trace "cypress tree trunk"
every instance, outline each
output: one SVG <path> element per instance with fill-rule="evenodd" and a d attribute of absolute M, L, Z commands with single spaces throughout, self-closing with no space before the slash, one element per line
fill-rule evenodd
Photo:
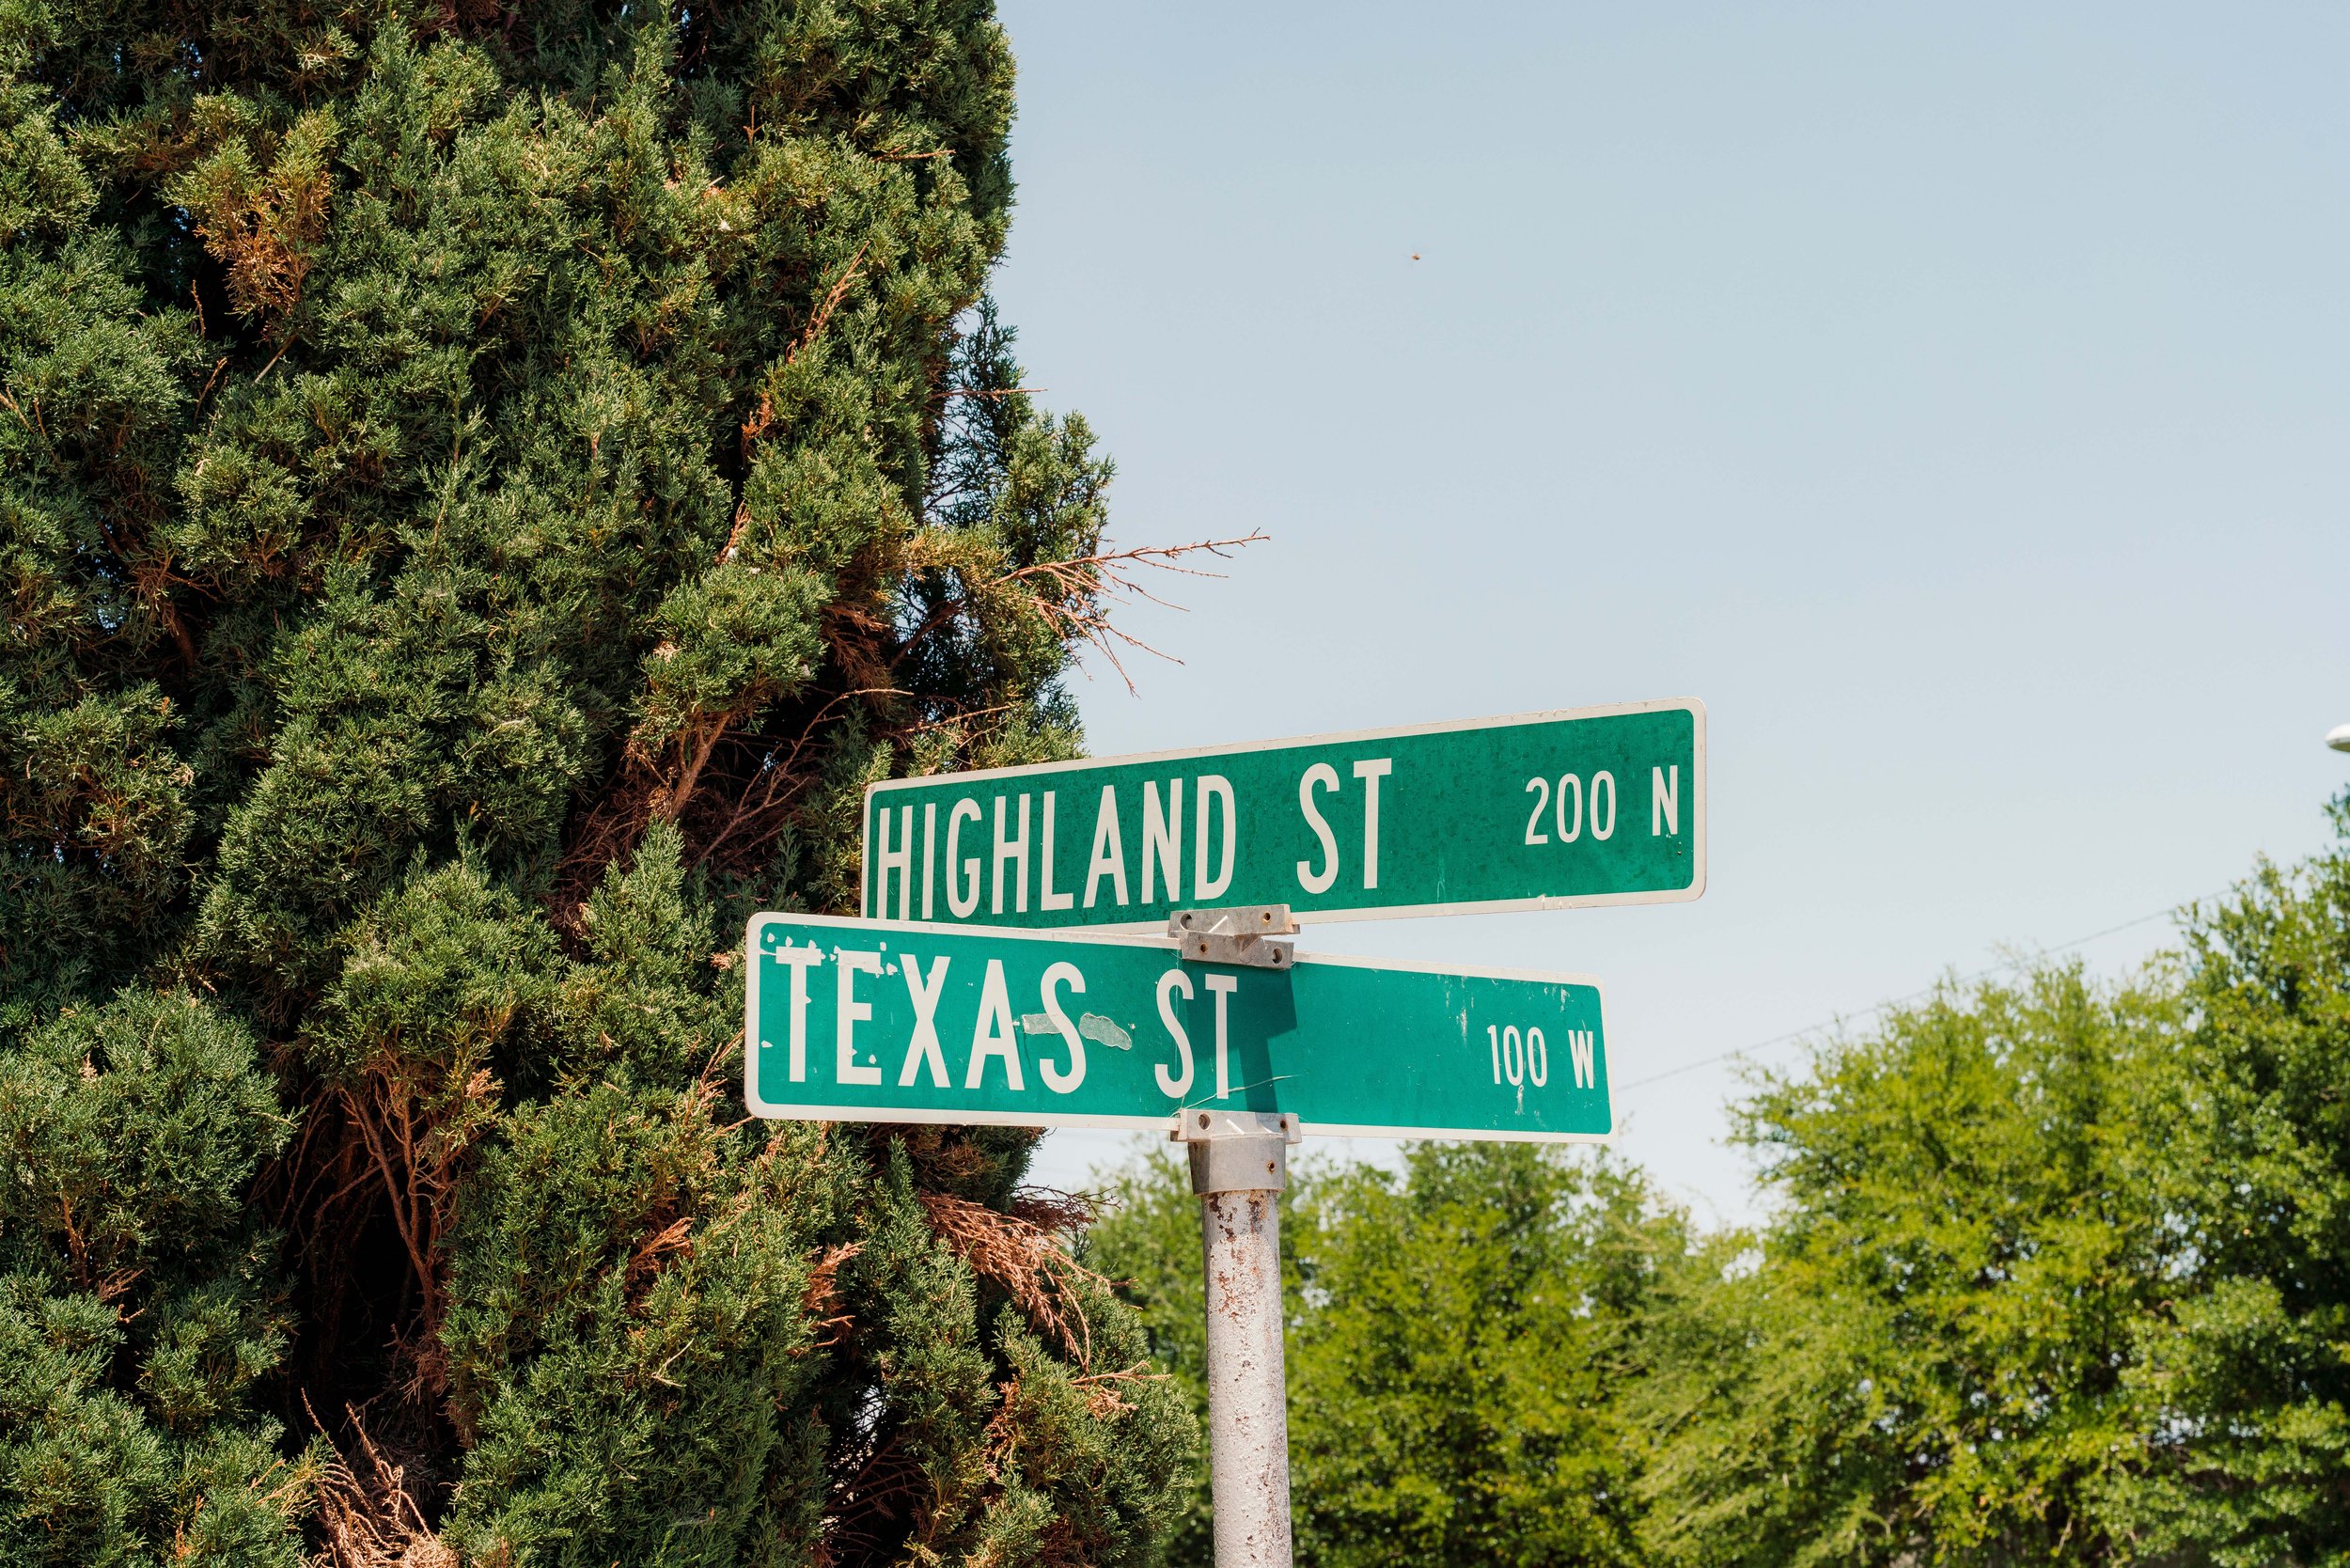
<path fill-rule="evenodd" d="M 1194 1437 L 1127 1312 L 1055 1245 L 1082 1213 L 1020 1191 L 1027 1134 L 752 1124 L 739 1105 L 739 924 L 753 908 L 853 908 L 859 792 L 876 776 L 1071 755 L 1070 635 L 1097 625 L 1104 463 L 1082 422 L 1032 408 L 983 290 L 1007 225 L 1012 68 L 1001 29 L 977 0 L 727 0 L 672 8 L 541 0 L 0 0 L 0 1560 L 74 1564 L 160 1560 L 433 1563 L 1147 1561 L 1167 1527 Z"/>

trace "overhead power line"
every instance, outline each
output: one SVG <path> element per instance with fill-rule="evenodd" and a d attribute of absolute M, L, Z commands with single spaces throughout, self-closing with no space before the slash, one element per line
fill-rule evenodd
<path fill-rule="evenodd" d="M 1618 1087 L 1627 1092 L 1753 1053 L 1795 1042 L 1839 1024 L 1862 1020 L 1931 996 L 1948 985 L 1965 986 L 2173 915 L 2187 904 L 2175 903 L 2080 937 L 2009 959 L 1949 981 L 1941 981 L 1904 996 L 1887 999 L 1856 1012 L 1840 1014 L 1750 1044 L 1691 1061 Z M 2203 898 L 2223 897 L 2228 888 Z"/>

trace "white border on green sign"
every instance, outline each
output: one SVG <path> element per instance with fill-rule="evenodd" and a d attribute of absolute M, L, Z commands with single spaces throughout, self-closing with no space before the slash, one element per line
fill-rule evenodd
<path fill-rule="evenodd" d="M 763 912 L 749 918 L 744 938 L 745 995 L 743 1085 L 746 1106 L 754 1116 L 775 1120 L 1080 1128 L 1170 1132 L 1180 1110 L 1147 1116 L 1025 1114 L 787 1105 L 766 1102 L 756 1093 L 760 971 L 759 933 L 763 923 L 773 921 L 861 932 L 899 932 L 932 937 L 948 934 L 1012 940 L 1160 949 L 1176 961 L 1181 943 L 1170 937 L 1114 934 L 1089 930 L 1010 928 Z M 1413 963 L 1348 955 L 1298 953 L 1294 963 L 1589 987 L 1599 994 L 1603 1019 L 1606 1016 L 1606 988 L 1597 977 L 1507 967 Z M 1607 1134 L 1545 1133 L 1299 1122 L 1300 1132 L 1324 1136 L 1558 1143 L 1607 1143 L 1620 1128 L 1611 1088 L 1608 1099 L 1612 1125 Z"/>
<path fill-rule="evenodd" d="M 1385 905 L 1353 910 L 1300 911 L 1299 920 L 1324 923 L 1474 914 L 1668 903 L 1696 901 L 1706 888 L 1706 709 L 1700 698 L 1687 698 L 1519 713 L 1465 721 L 1447 721 L 1246 743 L 886 779 L 868 785 L 861 823 L 870 823 L 874 796 L 913 788 L 934 788 L 950 779 L 988 780 L 1048 775 L 1094 767 L 1154 764 L 1268 750 L 1673 711 L 1686 711 L 1693 716 L 1691 883 L 1680 889 L 1405 905 Z M 1143 920 L 1039 928 L 1057 932 L 1164 933 L 1165 921 Z M 954 921 L 910 922 L 918 929 L 995 930 Z M 860 908 L 870 913 L 870 879 L 860 872 Z M 1500 971 L 1457 970 L 1448 972 L 1504 974 Z M 1442 1136 L 1414 1133 L 1395 1136 Z"/>

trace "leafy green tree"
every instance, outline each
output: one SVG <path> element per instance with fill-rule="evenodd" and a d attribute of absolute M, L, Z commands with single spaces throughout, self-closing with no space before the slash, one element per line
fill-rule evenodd
<path fill-rule="evenodd" d="M 1299 1562 L 1339 1568 L 1376 1564 L 1632 1563 L 1641 1560 L 1636 1534 L 1641 1437 L 1620 1396 L 1642 1372 L 1652 1302 L 1687 1251 L 1681 1219 L 1661 1209 L 1635 1173 L 1528 1144 L 1412 1145 L 1401 1174 L 1365 1164 L 1309 1169 L 1294 1178 L 1284 1224 L 1293 1498 Z M 1119 1207 L 1090 1233 L 1090 1262 L 1128 1284 L 1157 1350 L 1204 1411 L 1198 1206 L 1180 1168 L 1152 1160 L 1121 1179 Z M 1171 1560 L 1208 1561 L 1207 1501 L 1201 1489 Z"/>
<path fill-rule="evenodd" d="M 1716 1239 L 1713 1263 L 1677 1276 L 1688 1289 L 1660 1315 L 1654 1372 L 1639 1390 L 1653 1438 L 1645 1537 L 1659 1559 L 1698 1563 L 2006 1563 L 2029 1560 L 2227 1565 L 2350 1562 L 2350 854 L 2340 845 L 2292 872 L 2264 866 L 2232 897 L 2186 920 L 2183 950 L 2125 985 L 2100 989 L 2065 967 L 1895 1012 L 1869 1036 L 1834 1044 L 1802 1071 L 1766 1078 L 1742 1115 L 1779 1207 L 1758 1237 Z"/>
<path fill-rule="evenodd" d="M 1293 1479 L 1301 1560 L 1335 1563 L 1631 1560 L 1698 1567 L 2056 1562 L 2280 1568 L 2350 1562 L 2350 794 L 2333 808 L 2343 839 L 2295 870 L 2262 866 L 2232 896 L 2186 918 L 2182 948 L 2119 983 L 2092 983 L 2077 965 L 2037 965 L 2011 982 L 1950 989 L 1759 1081 L 1736 1111 L 1770 1205 L 1756 1230 L 1694 1236 L 1626 1173 L 1509 1148 L 1420 1146 L 1402 1172 L 1310 1167 L 1290 1196 L 1286 1228 Z M 1178 1168 L 1149 1161 L 1121 1181 L 1122 1208 L 1092 1235 L 1092 1261 L 1127 1280 L 1152 1345 L 1198 1407 L 1201 1341 L 1197 1206 Z M 1205 1492 L 1196 1489 L 1175 1560 L 1206 1561 Z"/>
<path fill-rule="evenodd" d="M 1175 1505 L 1193 1434 L 1174 1391 L 1136 1375 L 1142 1331 L 1060 1248 L 1071 1212 L 1021 1196 L 1026 1134 L 753 1125 L 733 1098 L 740 920 L 750 909 L 852 906 L 861 787 L 889 771 L 1043 760 L 1078 745 L 1063 679 L 1073 638 L 1099 629 L 1105 464 L 1082 422 L 1034 408 L 983 290 L 1010 216 L 1010 55 L 983 0 L 873 0 L 728 8 L 414 0 L 0 0 L 0 1560 L 446 1561 L 533 1563 L 1147 1560 Z"/>
<path fill-rule="evenodd" d="M 1759 1238 L 1723 1237 L 1659 1323 L 1654 1374 L 1638 1392 L 1656 1447 L 1646 1477 L 1646 1540 L 1659 1559 L 1711 1564 L 2098 1561 L 2124 1554 L 2102 1505 L 2127 1465 L 2135 1439 L 2123 1383 L 2138 1325 L 2161 1301 L 2170 1251 L 2144 1191 L 2149 1083 L 2166 1072 L 2176 1004 L 2162 987 L 2097 991 L 2074 968 L 2047 968 L 2014 987 L 1990 985 L 1891 1013 L 1873 1033 L 1826 1047 L 1807 1068 L 1767 1077 L 1742 1108 L 1742 1126 L 1780 1207 Z"/>
<path fill-rule="evenodd" d="M 2145 1178 L 2169 1259 L 2162 1309 L 2138 1325 L 2125 1382 L 2136 1410 L 2137 1462 L 2113 1498 L 2116 1520 L 2140 1551 L 2240 1568 L 2259 1564 L 2350 1562 L 2350 793 L 2333 802 L 2337 845 L 2291 872 L 2266 864 L 2218 906 L 2199 911 L 2187 926 L 2181 995 L 2188 1015 L 2170 1072 L 2146 1081 L 2159 1096 L 2159 1136 L 2143 1151 Z"/>

